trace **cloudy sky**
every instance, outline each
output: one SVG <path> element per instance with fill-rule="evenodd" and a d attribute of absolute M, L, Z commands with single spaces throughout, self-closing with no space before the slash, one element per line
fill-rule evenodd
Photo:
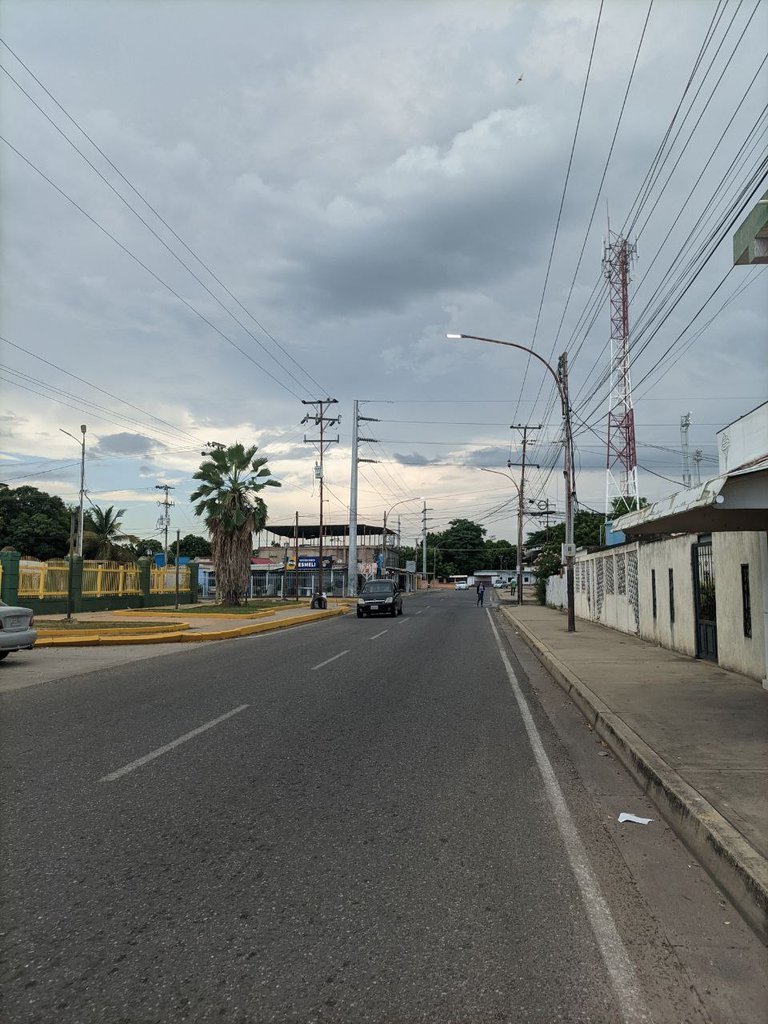
<path fill-rule="evenodd" d="M 513 349 L 444 338 L 452 331 L 517 341 L 554 363 L 567 350 L 575 421 L 578 501 L 592 509 L 604 509 L 610 321 L 601 257 L 607 232 L 625 230 L 637 248 L 631 283 L 632 374 L 641 494 L 653 500 L 681 486 L 680 417 L 691 411 L 690 450 L 701 449 L 701 478 L 716 474 L 715 431 L 763 401 L 768 393 L 768 289 L 760 268 L 732 268 L 732 232 L 765 189 L 768 1 L 754 0 L 592 0 L 588 2 L 239 0 L 4 1 L 0 5 L 2 248 L 0 478 L 13 487 L 26 483 L 77 501 L 80 451 L 72 438 L 87 424 L 87 492 L 93 504 L 126 507 L 125 529 L 146 537 L 157 534 L 157 483 L 175 485 L 172 530 L 203 532 L 188 500 L 202 445 L 210 441 L 257 443 L 283 487 L 267 492 L 271 521 L 317 520 L 314 450 L 303 442 L 303 401 L 333 396 L 343 420 L 326 460 L 327 518 L 348 519 L 353 399 L 369 418 L 360 483 L 360 519 L 375 523 L 397 502 L 406 543 L 418 535 L 424 498 L 435 530 L 459 515 L 483 522 L 491 536 L 514 538 L 514 487 L 499 474 L 520 459 L 520 424 L 530 424 L 528 497 L 563 508 L 560 412 L 546 370 Z"/>

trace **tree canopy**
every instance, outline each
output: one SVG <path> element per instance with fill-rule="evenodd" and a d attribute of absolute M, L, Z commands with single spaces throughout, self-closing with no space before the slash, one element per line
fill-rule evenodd
<path fill-rule="evenodd" d="M 94 505 L 84 514 L 83 557 L 104 560 L 121 561 L 133 560 L 134 545 L 138 539 L 122 532 L 122 517 L 126 514 L 126 509 L 115 510 L 114 505 L 104 509 Z"/>
<path fill-rule="evenodd" d="M 195 514 L 202 517 L 211 536 L 211 551 L 215 569 L 217 590 L 223 603 L 237 605 L 247 592 L 249 577 L 253 533 L 264 528 L 267 517 L 267 507 L 259 492 L 267 486 L 280 486 L 279 482 L 271 478 L 271 471 L 266 467 L 267 459 L 263 457 L 256 458 L 257 446 L 244 447 L 240 442 L 227 447 L 214 449 L 193 476 L 200 483 L 189 499 L 198 503 L 194 508 Z"/>
<path fill-rule="evenodd" d="M 70 528 L 70 511 L 61 499 L 31 486 L 12 488 L 0 483 L 0 548 L 8 546 L 18 551 L 24 556 L 45 560 L 66 557 L 69 550 Z"/>

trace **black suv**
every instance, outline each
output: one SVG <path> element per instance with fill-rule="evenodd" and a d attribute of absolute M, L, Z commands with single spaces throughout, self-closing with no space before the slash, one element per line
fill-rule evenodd
<path fill-rule="evenodd" d="M 368 580 L 364 585 L 358 596 L 357 607 L 357 617 L 362 618 L 364 614 L 369 616 L 373 614 L 387 614 L 394 616 L 403 614 L 403 606 L 401 593 L 397 587 L 392 581 L 384 580 Z"/>

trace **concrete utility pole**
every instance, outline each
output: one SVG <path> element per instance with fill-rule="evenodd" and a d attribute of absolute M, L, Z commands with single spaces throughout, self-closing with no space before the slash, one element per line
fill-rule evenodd
<path fill-rule="evenodd" d="M 426 499 L 423 504 L 422 519 L 422 577 L 426 583 L 428 579 L 427 568 L 427 529 L 428 521 L 427 512 L 431 510 L 427 508 Z"/>
<path fill-rule="evenodd" d="M 687 489 L 691 488 L 691 476 L 690 453 L 688 432 L 691 424 L 692 413 L 690 411 L 681 418 L 680 425 L 681 442 L 682 464 L 682 479 L 683 487 Z"/>
<path fill-rule="evenodd" d="M 175 489 L 174 485 L 164 484 L 155 485 L 155 489 L 160 490 L 164 492 L 164 500 L 156 502 L 159 506 L 164 508 L 164 512 L 158 519 L 158 528 L 164 530 L 164 553 L 166 566 L 168 561 L 168 533 L 170 525 L 170 509 L 175 503 L 169 499 L 169 492 Z"/>
<path fill-rule="evenodd" d="M 511 425 L 510 429 L 523 431 L 522 450 L 521 475 L 521 480 L 518 492 L 518 518 L 517 541 L 517 565 L 516 569 L 517 583 L 517 604 L 523 604 L 523 572 L 522 563 L 523 541 L 523 522 L 527 439 L 529 430 L 538 431 L 542 429 L 542 424 L 535 426 L 517 424 Z M 508 468 L 518 464 L 507 461 Z M 536 469 L 540 467 L 534 464 Z"/>
<path fill-rule="evenodd" d="M 324 475 L 324 454 L 330 444 L 339 442 L 339 436 L 329 439 L 325 437 L 325 428 L 340 423 L 340 417 L 329 417 L 325 415 L 328 406 L 338 404 L 336 399 L 327 398 L 320 400 L 312 401 L 302 400 L 302 404 L 315 407 L 315 411 L 306 415 L 301 422 L 305 424 L 311 422 L 318 426 L 320 437 L 316 439 L 308 439 L 305 435 L 304 442 L 316 445 L 319 453 L 319 465 L 316 464 L 315 474 L 319 482 L 320 509 L 319 526 L 319 586 L 318 593 L 322 593 L 324 589 L 323 544 L 323 518 L 324 510 L 323 505 L 324 497 L 323 493 Z"/>
<path fill-rule="evenodd" d="M 84 500 L 85 488 L 84 483 L 85 461 L 85 453 L 86 425 L 82 424 L 80 428 L 81 432 L 81 438 L 80 442 L 74 435 L 59 427 L 60 432 L 64 433 L 81 445 L 80 487 L 79 496 L 78 531 L 77 538 L 77 554 L 82 558 L 83 550 L 84 512 Z"/>
<path fill-rule="evenodd" d="M 358 493 L 358 464 L 362 462 L 367 463 L 374 463 L 379 460 L 363 458 L 359 454 L 359 442 L 365 442 L 376 443 L 376 439 L 359 436 L 359 425 L 361 421 L 378 422 L 377 418 L 362 416 L 359 412 L 359 401 L 354 399 L 353 408 L 353 426 L 350 495 L 350 517 L 349 534 L 347 587 L 349 596 L 357 595 L 357 515 Z"/>

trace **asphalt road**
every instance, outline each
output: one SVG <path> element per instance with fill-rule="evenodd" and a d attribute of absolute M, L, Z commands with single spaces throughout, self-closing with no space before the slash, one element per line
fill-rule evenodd
<path fill-rule="evenodd" d="M 291 630 L 119 664 L 2 693 L 2 869 L 3 1021 L 87 1024 L 186 1021 L 263 1022 L 607 1022 L 719 1020 L 691 969 L 673 950 L 626 857 L 606 830 L 604 816 L 537 696 L 493 612 L 476 608 L 473 593 L 434 592 L 409 598 L 403 618 L 361 620 L 348 616 Z"/>

